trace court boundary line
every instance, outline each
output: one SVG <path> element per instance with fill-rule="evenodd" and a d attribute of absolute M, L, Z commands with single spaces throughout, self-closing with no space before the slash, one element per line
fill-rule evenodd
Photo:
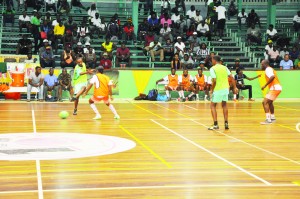
<path fill-rule="evenodd" d="M 149 147 L 145 144 L 139 139 L 126 129 L 121 125 L 119 125 L 119 128 L 129 135 L 131 137 L 137 142 L 145 149 L 149 152 L 156 158 L 159 160 L 170 169 L 171 168 L 173 167 L 166 161 L 166 160 L 156 153 Z"/>
<path fill-rule="evenodd" d="M 44 192 L 57 192 L 78 191 L 87 191 L 116 190 L 121 190 L 142 189 L 170 189 L 179 188 L 183 189 L 188 188 L 186 189 L 195 188 L 201 188 L 201 187 L 205 188 L 228 187 L 299 187 L 299 185 L 293 184 L 274 184 L 271 186 L 264 184 L 260 183 L 246 183 L 244 184 L 209 184 L 211 185 L 203 184 L 192 184 L 172 185 L 163 185 L 143 186 L 128 186 L 110 187 L 106 187 L 86 188 L 77 188 L 71 189 L 73 188 L 65 189 L 45 189 Z M 3 194 L 25 193 L 34 193 L 38 191 L 36 190 L 22 190 L 18 191 L 0 191 L 0 195 Z"/>
<path fill-rule="evenodd" d="M 140 106 L 135 104 L 136 103 L 130 102 L 128 99 L 127 102 L 134 106 L 139 107 L 137 108 L 141 108 L 140 109 L 152 114 L 153 115 L 160 118 L 164 120 L 165 120 L 167 119 L 163 117 L 155 113 L 154 113 L 151 111 Z M 151 104 L 150 102 L 149 104 Z"/>
<path fill-rule="evenodd" d="M 242 140 L 226 134 L 222 132 L 219 130 L 213 130 L 213 131 L 218 133 L 227 137 L 235 140 L 240 142 L 257 149 L 259 150 L 275 156 L 277 157 L 288 161 L 300 165 L 300 162 L 293 160 L 289 158 L 283 156 L 271 151 L 267 150 L 255 145 Z M 191 119 L 189 120 L 200 125 L 206 128 L 208 128 L 209 127 L 205 125 L 200 122 L 199 122 L 194 119 L 193 119 L 186 115 L 173 110 L 160 105 L 155 104 L 158 106 L 171 111 L 172 112 L 176 113 L 185 117 L 186 118 Z"/>
<path fill-rule="evenodd" d="M 196 110 L 200 110 L 191 106 L 189 106 L 185 104 L 182 104 L 185 106 L 191 109 Z"/>
<path fill-rule="evenodd" d="M 257 176 L 237 165 L 224 158 L 213 152 L 200 145 L 178 133 L 171 129 L 167 127 L 152 119 L 150 120 L 154 123 L 155 123 L 166 130 L 167 130 L 176 135 L 184 140 L 208 153 L 218 159 L 219 159 L 228 164 L 243 172 L 256 179 L 262 182 L 267 185 L 271 186 L 272 184 L 269 182 L 260 177 Z"/>
<path fill-rule="evenodd" d="M 43 199 L 44 198 L 43 195 L 43 189 L 42 180 L 41 171 L 40 160 L 37 159 L 36 162 L 36 169 L 37 177 L 38 193 L 38 197 L 39 199 Z M 33 128 L 33 132 L 36 136 L 37 133 L 36 124 L 35 116 L 35 112 L 33 108 L 32 109 L 32 118 Z"/>

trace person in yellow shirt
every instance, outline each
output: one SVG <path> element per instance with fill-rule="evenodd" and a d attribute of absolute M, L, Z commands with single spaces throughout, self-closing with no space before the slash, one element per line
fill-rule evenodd
<path fill-rule="evenodd" d="M 89 84 L 83 94 L 83 97 L 86 96 L 90 89 L 94 86 L 94 91 L 93 96 L 89 99 L 89 103 L 92 109 L 95 113 L 96 115 L 93 119 L 97 120 L 102 118 L 98 110 L 95 105 L 95 102 L 98 102 L 103 101 L 110 109 L 114 115 L 115 120 L 116 119 L 120 119 L 120 117 L 112 104 L 110 104 L 110 99 L 111 101 L 113 100 L 112 93 L 112 89 L 115 85 L 113 84 L 112 80 L 109 79 L 109 77 L 103 74 L 104 68 L 100 65 L 97 69 L 97 73 L 89 80 Z"/>
<path fill-rule="evenodd" d="M 115 44 L 114 46 L 113 42 L 111 42 L 109 37 L 106 37 L 106 41 L 102 43 L 101 48 L 101 49 L 103 52 L 104 54 L 106 51 L 107 55 L 108 53 L 109 59 L 112 59 L 112 52 L 115 48 Z"/>
<path fill-rule="evenodd" d="M 62 22 L 61 19 L 58 24 L 54 27 L 54 31 L 55 43 L 55 49 L 57 53 L 57 48 L 59 43 L 62 43 L 62 40 L 65 33 L 65 27 Z"/>

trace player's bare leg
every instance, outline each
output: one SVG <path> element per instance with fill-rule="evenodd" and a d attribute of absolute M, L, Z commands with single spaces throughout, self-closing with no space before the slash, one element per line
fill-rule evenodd
<path fill-rule="evenodd" d="M 260 123 L 263 124 L 270 124 L 272 123 L 271 118 L 270 109 L 270 104 L 272 104 L 271 106 L 273 106 L 272 102 L 273 103 L 274 102 L 266 98 L 265 97 L 262 103 L 266 116 L 266 120 L 263 122 Z M 273 108 L 273 115 L 274 113 L 274 106 Z"/>

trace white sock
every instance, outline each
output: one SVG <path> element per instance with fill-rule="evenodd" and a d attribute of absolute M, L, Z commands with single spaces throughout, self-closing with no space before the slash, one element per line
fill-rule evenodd
<path fill-rule="evenodd" d="M 206 96 L 205 94 L 204 99 L 207 99 L 207 95 Z"/>
<path fill-rule="evenodd" d="M 234 99 L 236 99 L 236 94 L 234 94 Z"/>
<path fill-rule="evenodd" d="M 199 94 L 196 94 L 196 98 L 199 99 Z"/>
<path fill-rule="evenodd" d="M 194 93 L 192 92 L 187 96 L 190 97 L 194 95 Z"/>
<path fill-rule="evenodd" d="M 271 114 L 270 113 L 266 113 L 266 118 L 268 121 L 271 120 Z"/>
<path fill-rule="evenodd" d="M 90 105 L 90 106 L 94 112 L 95 112 L 97 116 L 100 116 L 100 114 L 94 103 L 93 103 L 91 104 Z"/>
<path fill-rule="evenodd" d="M 170 96 L 170 94 L 169 90 L 166 90 L 166 95 L 169 99 Z"/>
<path fill-rule="evenodd" d="M 111 104 L 110 103 L 109 107 L 113 114 L 116 116 L 118 115 L 113 105 Z"/>
<path fill-rule="evenodd" d="M 182 98 L 182 94 L 181 91 L 178 91 L 179 97 Z"/>
<path fill-rule="evenodd" d="M 181 92 L 182 98 L 184 98 L 184 91 L 183 90 L 179 91 Z"/>
<path fill-rule="evenodd" d="M 274 119 L 275 117 L 275 115 L 273 114 L 271 114 L 271 119 Z"/>

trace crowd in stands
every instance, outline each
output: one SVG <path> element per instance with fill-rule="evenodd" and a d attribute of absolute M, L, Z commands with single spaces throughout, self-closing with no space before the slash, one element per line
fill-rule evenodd
<path fill-rule="evenodd" d="M 46 13 L 40 13 L 43 3 L 39 0 L 28 0 L 23 2 L 25 10 L 19 17 L 19 31 L 23 34 L 17 45 L 16 54 L 39 54 L 41 67 L 56 67 L 54 58 L 60 48 L 62 48 L 60 67 L 74 67 L 76 58 L 82 57 L 90 68 L 94 68 L 100 63 L 105 63 L 105 68 L 110 68 L 112 64 L 107 59 L 112 62 L 115 55 L 117 67 L 123 62 L 131 66 L 130 49 L 125 46 L 129 43 L 144 43 L 143 51 L 153 62 L 158 60 L 162 62 L 170 61 L 173 67 L 176 58 L 175 53 L 179 55 L 180 65 L 175 64 L 177 69 L 190 69 L 198 67 L 202 64 L 207 68 L 211 66 L 209 61 L 211 53 L 206 41 L 211 41 L 214 36 L 219 42 L 223 41 L 226 18 L 237 17 L 239 27 L 247 26 L 246 39 L 248 45 L 256 44 L 263 45 L 264 37 L 259 15 L 253 9 L 247 14 L 243 8 L 239 13 L 233 1 L 226 9 L 219 0 L 210 0 L 206 1 L 207 15 L 203 17 L 193 4 L 188 11 L 183 0 L 176 0 L 173 8 L 168 0 L 162 0 L 160 13 L 153 11 L 153 0 L 140 0 L 139 13 L 144 15 L 144 20 L 135 28 L 130 17 L 125 23 L 121 24 L 118 14 L 114 14 L 107 22 L 97 9 L 96 4 L 92 3 L 89 7 L 84 7 L 80 0 L 72 0 L 70 4 L 65 0 L 46 0 Z M 290 46 L 288 40 L 280 37 L 272 23 L 266 31 L 266 40 L 271 41 L 272 45 L 267 44 L 265 57 L 282 68 L 279 63 L 285 58 L 279 52 L 289 49 L 286 53 L 293 62 L 293 67 L 297 67 L 294 63 L 299 54 L 299 45 Z M 12 0 L 7 0 L 7 8 L 3 14 L 4 18 L 4 24 L 14 23 L 14 6 Z M 78 25 L 68 14 L 74 6 L 87 11 L 87 16 L 84 16 Z M 95 52 L 93 38 L 106 38 L 101 45 L 101 52 Z M 293 26 L 296 32 L 300 30 L 300 10 L 293 19 Z M 29 6 L 34 9 L 32 15 L 28 16 L 26 11 Z M 117 48 L 116 41 L 123 41 L 121 47 Z M 33 41 L 28 38 L 31 34 Z M 137 27 L 137 34 L 134 32 Z"/>

